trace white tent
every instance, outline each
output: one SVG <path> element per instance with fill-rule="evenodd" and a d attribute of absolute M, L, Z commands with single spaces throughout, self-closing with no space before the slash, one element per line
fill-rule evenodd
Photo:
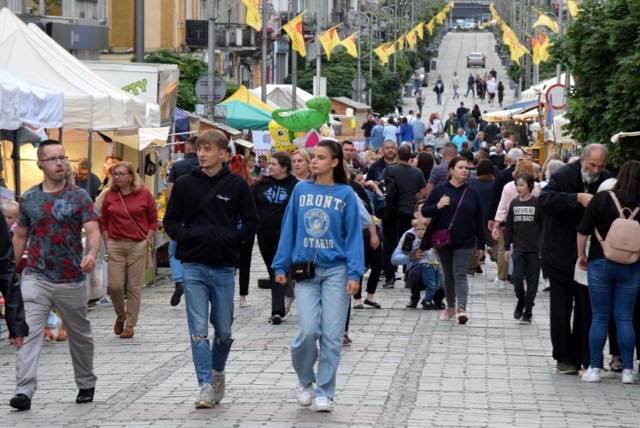
<path fill-rule="evenodd" d="M 72 128 L 102 130 L 126 127 L 156 127 L 160 125 L 159 108 L 157 104 L 147 103 L 113 86 L 99 77 L 45 34 L 35 25 L 26 26 L 16 18 L 12 18 L 13 13 L 5 8 L 0 11 L 0 25 L 4 25 L 0 33 L 0 57 L 0 68 L 45 87 L 61 90 L 65 94 L 63 126 Z M 13 31 L 9 30 L 9 26 L 13 27 Z"/>
<path fill-rule="evenodd" d="M 0 69 L 0 129 L 15 130 L 26 124 L 36 127 L 58 128 L 62 126 L 63 116 L 63 93 L 47 89 L 18 78 L 4 70 Z"/>
<path fill-rule="evenodd" d="M 537 100 L 539 92 L 546 92 L 546 90 L 557 83 L 557 78 L 555 77 L 544 81 L 536 85 L 532 86 L 528 89 L 522 92 L 520 96 L 520 101 Z M 566 79 L 566 73 L 560 74 L 560 83 L 566 87 L 565 83 Z M 574 85 L 574 80 L 572 75 L 570 78 L 570 85 Z"/>
<path fill-rule="evenodd" d="M 276 84 L 267 84 L 267 103 L 274 108 L 292 108 L 292 85 Z M 313 95 L 299 88 L 296 88 L 297 109 L 304 108 L 307 101 L 313 97 Z M 257 97 L 261 97 L 262 91 L 261 87 L 258 87 L 250 90 L 250 92 Z"/>

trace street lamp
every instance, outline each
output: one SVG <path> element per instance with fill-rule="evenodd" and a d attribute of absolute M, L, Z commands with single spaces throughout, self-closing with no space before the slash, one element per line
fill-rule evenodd
<path fill-rule="evenodd" d="M 358 103 L 362 102 L 361 61 L 361 54 L 360 50 L 361 46 L 361 34 L 358 34 L 358 40 L 357 47 L 358 53 L 357 64 L 356 87 L 356 93 Z M 369 17 L 365 14 L 361 12 L 356 12 L 353 19 L 355 28 L 359 31 L 364 27 L 370 27 L 371 21 Z"/>

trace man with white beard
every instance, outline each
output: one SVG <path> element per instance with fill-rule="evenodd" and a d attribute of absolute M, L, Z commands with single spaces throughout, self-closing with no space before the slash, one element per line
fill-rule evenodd
<path fill-rule="evenodd" d="M 588 337 L 591 320 L 591 310 L 588 289 L 574 281 L 574 269 L 577 259 L 576 227 L 581 220 L 586 207 L 602 182 L 612 176 L 604 169 L 607 159 L 607 150 L 602 144 L 588 144 L 583 150 L 580 160 L 564 166 L 555 173 L 541 193 L 539 200 L 544 216 L 542 238 L 542 265 L 549 276 L 550 286 L 550 322 L 553 357 L 557 362 L 557 372 L 564 374 L 577 374 L 581 365 L 587 367 L 589 362 L 589 350 Z M 572 311 L 574 304 L 576 312 L 571 326 Z"/>

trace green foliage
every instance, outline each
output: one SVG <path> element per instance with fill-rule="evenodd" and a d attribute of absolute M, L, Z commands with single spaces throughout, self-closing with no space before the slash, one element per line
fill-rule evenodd
<path fill-rule="evenodd" d="M 150 63 L 177 64 L 180 71 L 180 80 L 178 90 L 178 95 L 177 106 L 186 111 L 193 111 L 195 108 L 195 104 L 199 102 L 195 95 L 195 91 L 194 86 L 197 79 L 207 73 L 208 68 L 206 63 L 200 59 L 190 56 L 176 53 L 169 50 L 164 49 L 148 53 L 145 58 L 145 62 Z"/>
<path fill-rule="evenodd" d="M 595 142 L 607 144 L 610 152 L 609 164 L 616 171 L 627 159 L 640 159 L 640 138 L 625 138 L 618 144 L 609 143 L 613 134 L 624 131 L 640 131 L 640 104 L 636 99 L 640 89 L 640 9 L 636 0 L 613 0 L 605 2 L 598 0 L 586 0 L 582 3 L 580 15 L 571 23 L 565 36 L 555 41 L 550 50 L 553 57 L 566 65 L 574 76 L 576 84 L 571 90 L 566 116 L 571 121 L 567 128 L 578 142 L 584 145 Z"/>

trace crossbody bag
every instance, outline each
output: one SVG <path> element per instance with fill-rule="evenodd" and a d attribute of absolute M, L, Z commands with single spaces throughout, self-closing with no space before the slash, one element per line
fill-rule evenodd
<path fill-rule="evenodd" d="M 433 231 L 430 237 L 430 243 L 432 248 L 437 249 L 442 249 L 448 247 L 452 244 L 451 234 L 451 230 L 455 219 L 466 194 L 468 187 L 466 187 L 457 205 L 454 215 L 446 229 L 440 229 Z"/>

